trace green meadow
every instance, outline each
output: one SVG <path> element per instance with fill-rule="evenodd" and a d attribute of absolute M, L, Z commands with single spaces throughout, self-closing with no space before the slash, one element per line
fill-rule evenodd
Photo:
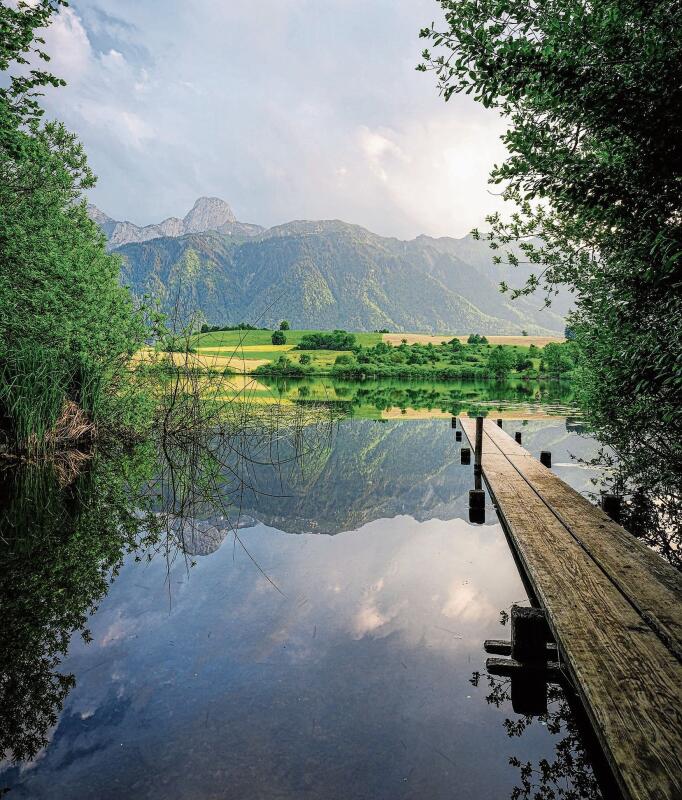
<path fill-rule="evenodd" d="M 467 337 L 424 337 L 430 341 L 421 341 L 413 334 L 392 334 L 390 338 L 380 333 L 351 333 L 352 344 L 342 349 L 298 348 L 301 343 L 312 344 L 310 337 L 328 337 L 334 342 L 334 332 L 306 330 L 288 330 L 283 332 L 286 339 L 285 344 L 273 344 L 273 330 L 235 330 L 209 332 L 193 336 L 190 343 L 194 358 L 209 370 L 284 377 L 303 377 L 326 375 L 347 380 L 363 380 L 368 378 L 429 379 L 442 380 L 499 378 L 514 375 L 528 380 L 540 377 L 567 377 L 574 367 L 571 342 L 548 342 L 542 347 L 536 346 L 530 337 L 527 345 L 516 337 L 513 344 L 495 344 L 480 336 Z"/>
<path fill-rule="evenodd" d="M 266 345 L 273 347 L 271 342 L 273 331 L 269 330 L 234 330 L 232 331 L 220 331 L 198 334 L 192 339 L 192 343 L 198 350 L 208 347 L 233 348 L 240 345 L 247 346 Z M 298 345 L 302 338 L 320 332 L 316 330 L 289 330 L 283 331 L 287 341 L 286 345 L 282 346 L 282 350 Z M 357 343 L 364 347 L 371 347 L 382 341 L 383 333 L 362 333 L 354 333 Z"/>

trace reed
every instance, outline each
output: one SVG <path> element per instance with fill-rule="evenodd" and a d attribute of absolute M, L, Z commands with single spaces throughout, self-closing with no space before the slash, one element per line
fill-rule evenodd
<path fill-rule="evenodd" d="M 53 439 L 52 434 L 61 416 L 69 383 L 69 371 L 56 352 L 32 343 L 23 343 L 5 355 L 0 364 L 0 412 L 3 418 L 3 427 L 10 447 L 20 451 L 38 451 L 49 448 Z"/>

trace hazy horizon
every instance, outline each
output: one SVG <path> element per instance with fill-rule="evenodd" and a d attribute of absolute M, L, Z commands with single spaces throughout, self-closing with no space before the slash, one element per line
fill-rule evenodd
<path fill-rule="evenodd" d="M 131 0 L 73 0 L 44 34 L 53 72 L 67 81 L 67 87 L 45 91 L 46 117 L 60 119 L 81 139 L 99 181 L 88 199 L 113 218 L 144 225 L 187 213 L 198 196 L 217 196 L 229 203 L 238 219 L 268 227 L 299 219 L 340 219 L 385 235 L 408 239 L 420 234 L 463 237 L 501 204 L 486 182 L 491 166 L 505 154 L 499 138 L 504 126 L 495 112 L 484 110 L 468 97 L 454 97 L 447 104 L 438 96 L 433 76 L 415 72 L 423 44 L 418 30 L 441 16 L 436 0 L 379 0 L 368 7 L 357 0 L 332 0 L 323 9 L 308 0 L 261 0 L 250 7 L 199 0 L 190 7 L 176 0 L 136 3 Z"/>

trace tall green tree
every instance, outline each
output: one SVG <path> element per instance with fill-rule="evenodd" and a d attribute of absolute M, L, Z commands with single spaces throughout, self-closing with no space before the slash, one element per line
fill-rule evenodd
<path fill-rule="evenodd" d="M 507 377 L 515 365 L 515 353 L 511 350 L 498 346 L 491 351 L 487 360 L 487 365 L 488 371 L 498 378 Z"/>
<path fill-rule="evenodd" d="M 679 413 L 682 378 L 682 5 L 674 0 L 537 0 L 441 0 L 445 23 L 425 28 L 420 35 L 431 42 L 418 69 L 434 72 L 445 100 L 462 91 L 504 116 L 508 126 L 503 138 L 509 157 L 492 171 L 491 178 L 515 209 L 511 216 L 491 215 L 487 237 L 499 260 L 514 264 L 524 261 L 538 267 L 526 284 L 509 290 L 515 295 L 544 289 L 548 303 L 560 284 L 573 288 L 577 307 L 570 320 L 582 373 L 581 398 L 592 427 L 617 453 L 626 485 L 653 487 L 673 516 L 682 504 L 682 424 Z"/>
<path fill-rule="evenodd" d="M 141 340 L 143 327 L 128 291 L 119 284 L 119 259 L 106 253 L 104 238 L 87 216 L 83 192 L 95 186 L 81 143 L 58 122 L 43 122 L 39 98 L 42 87 L 63 85 L 64 81 L 31 65 L 48 61 L 39 32 L 65 2 L 45 0 L 30 5 L 20 1 L 16 7 L 0 6 L 0 69 L 10 77 L 0 92 L 0 339 L 0 427 L 20 446 L 37 445 L 48 436 L 69 400 L 95 420 L 123 377 L 125 365 Z"/>

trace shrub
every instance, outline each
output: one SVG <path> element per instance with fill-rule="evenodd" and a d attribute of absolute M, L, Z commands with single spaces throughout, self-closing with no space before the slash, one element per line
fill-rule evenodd
<path fill-rule="evenodd" d="M 272 345 L 282 345 L 286 344 L 287 340 L 285 334 L 280 330 L 273 332 L 271 339 Z"/>
<path fill-rule="evenodd" d="M 487 367 L 489 372 L 493 373 L 496 377 L 502 377 L 508 374 L 515 364 L 515 354 L 510 350 L 499 346 L 492 350 L 488 358 Z"/>
<path fill-rule="evenodd" d="M 255 374 L 276 375 L 291 377 L 305 377 L 308 373 L 305 368 L 299 364 L 294 362 L 285 355 L 280 355 L 274 362 L 256 367 Z"/>
<path fill-rule="evenodd" d="M 312 333 L 302 337 L 296 349 L 301 350 L 353 350 L 356 346 L 356 338 L 354 334 L 350 334 L 343 330 L 335 330 L 331 333 L 321 332 Z"/>
<path fill-rule="evenodd" d="M 227 325 L 223 326 L 203 324 L 200 329 L 200 333 L 206 333 L 227 331 L 246 330 L 244 331 L 257 330 L 270 330 L 265 327 L 259 327 L 246 323 L 242 322 L 236 325 Z"/>
<path fill-rule="evenodd" d="M 554 375 L 560 375 L 573 369 L 574 367 L 574 362 L 571 356 L 571 345 L 568 343 L 563 344 L 549 343 L 544 347 L 543 352 L 544 361 L 547 372 Z"/>

